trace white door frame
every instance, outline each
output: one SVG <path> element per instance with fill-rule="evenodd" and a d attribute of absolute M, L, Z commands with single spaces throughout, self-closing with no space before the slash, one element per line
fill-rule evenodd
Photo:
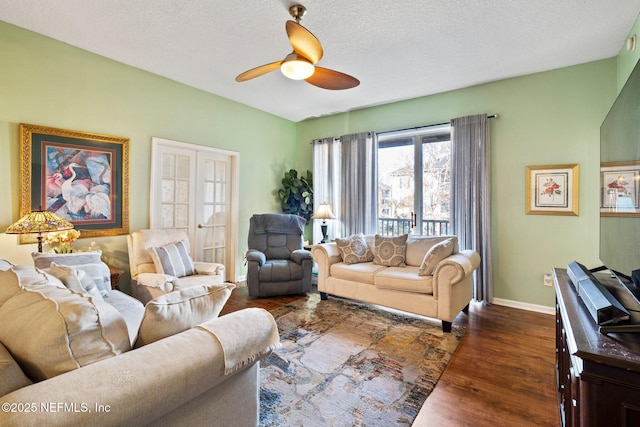
<path fill-rule="evenodd" d="M 230 186 L 229 217 L 228 252 L 229 262 L 225 264 L 227 277 L 237 282 L 238 246 L 239 200 L 239 152 L 205 146 L 157 137 L 152 137 L 151 179 L 151 183 L 157 182 L 154 177 L 160 172 L 156 169 L 156 155 L 160 146 L 178 149 L 188 151 L 213 153 L 229 157 L 231 169 L 230 172 Z M 151 187 L 150 196 L 150 224 L 154 224 L 156 219 L 154 211 L 157 194 Z M 190 228 L 195 232 L 195 218 L 193 223 Z M 191 241 L 195 243 L 194 236 L 189 236 Z"/>

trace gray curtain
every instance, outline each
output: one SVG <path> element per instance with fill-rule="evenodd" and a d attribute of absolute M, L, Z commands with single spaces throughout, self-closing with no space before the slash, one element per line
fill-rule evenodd
<path fill-rule="evenodd" d="M 340 236 L 344 237 L 357 233 L 374 234 L 377 228 L 377 139 L 374 132 L 364 132 L 333 138 L 326 138 L 313 141 L 314 209 L 322 202 L 328 202 L 338 220 L 328 221 L 328 232 L 330 240 Z M 320 236 L 319 227 L 320 221 L 315 221 L 319 224 L 314 224 L 314 236 Z"/>
<path fill-rule="evenodd" d="M 473 298 L 478 301 L 491 303 L 493 299 L 492 274 L 491 269 L 490 190 L 489 128 L 487 124 L 487 114 L 483 114 L 451 119 L 452 131 L 452 217 L 454 234 L 458 236 L 461 249 L 472 249 L 478 252 L 482 259 L 480 266 L 475 272 Z"/>

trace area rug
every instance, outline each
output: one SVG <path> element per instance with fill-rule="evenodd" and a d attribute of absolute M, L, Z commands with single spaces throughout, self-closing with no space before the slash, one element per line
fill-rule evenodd
<path fill-rule="evenodd" d="M 307 299 L 302 299 L 272 311 L 280 331 L 282 347 L 261 361 L 260 426 L 386 426 L 411 425 L 427 397 L 440 377 L 465 331 L 462 327 L 453 326 L 452 333 L 443 333 L 440 322 L 422 317 L 332 297 L 322 302 L 318 294 L 313 294 Z"/>

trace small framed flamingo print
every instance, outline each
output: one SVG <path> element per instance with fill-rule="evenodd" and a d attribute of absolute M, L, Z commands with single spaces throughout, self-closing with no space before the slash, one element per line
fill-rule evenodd
<path fill-rule="evenodd" d="M 601 163 L 600 176 L 600 216 L 606 216 L 636 217 L 640 216 L 640 161 L 622 161 L 620 162 L 605 162 Z"/>
<path fill-rule="evenodd" d="M 570 215 L 577 216 L 579 211 L 578 201 L 579 189 L 579 164 L 563 164 L 565 165 L 526 166 L 526 214 L 559 215 Z"/>
<path fill-rule="evenodd" d="M 129 234 L 129 138 L 25 124 L 20 124 L 21 164 L 21 194 L 20 217 L 36 209 L 48 210 L 73 223 L 75 228 L 81 231 L 81 237 L 106 236 Z M 20 239 L 21 243 L 32 243 L 33 235 L 23 234 Z"/>

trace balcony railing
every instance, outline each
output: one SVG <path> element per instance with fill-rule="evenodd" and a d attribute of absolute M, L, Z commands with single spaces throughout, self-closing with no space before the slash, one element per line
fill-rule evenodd
<path fill-rule="evenodd" d="M 407 234 L 412 234 L 411 227 L 411 220 L 406 218 L 378 218 L 378 233 L 383 236 L 389 236 Z M 449 234 L 449 220 L 422 220 L 422 235 L 435 236 Z M 412 233 L 416 235 L 421 233 Z"/>

